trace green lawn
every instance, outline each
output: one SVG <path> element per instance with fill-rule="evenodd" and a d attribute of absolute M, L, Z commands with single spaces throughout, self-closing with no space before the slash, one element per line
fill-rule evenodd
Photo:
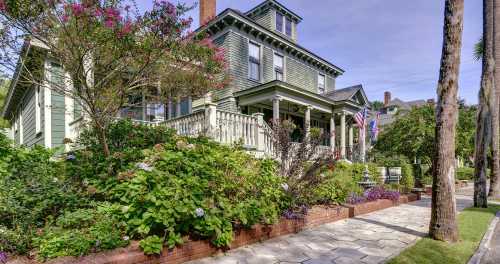
<path fill-rule="evenodd" d="M 420 240 L 413 246 L 403 251 L 400 255 L 389 261 L 390 264 L 435 263 L 448 263 L 467 263 L 470 257 L 473 255 L 496 212 L 500 210 L 500 205 L 491 205 L 486 209 L 470 208 L 466 209 L 458 215 L 458 221 L 460 238 L 459 242 L 452 244 L 443 242 L 439 242 L 428 238 L 424 238 Z"/>

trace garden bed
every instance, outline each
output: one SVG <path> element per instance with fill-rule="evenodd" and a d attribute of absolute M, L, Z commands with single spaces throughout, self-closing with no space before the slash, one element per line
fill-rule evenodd
<path fill-rule="evenodd" d="M 406 195 L 401 195 L 398 201 L 394 201 L 383 199 L 352 205 L 334 206 L 315 206 L 309 210 L 308 214 L 302 218 L 291 219 L 281 218 L 278 223 L 271 225 L 256 225 L 251 229 L 242 229 L 235 232 L 233 240 L 230 247 L 232 249 L 280 236 L 299 232 L 307 228 L 316 226 L 383 209 L 418 200 L 417 194 L 408 194 Z M 182 245 L 171 250 L 164 248 L 160 256 L 145 256 L 137 241 L 133 241 L 128 247 L 95 254 L 79 258 L 69 257 L 58 258 L 47 262 L 52 264 L 79 263 L 113 264 L 116 263 L 127 264 L 138 263 L 142 264 L 157 263 L 166 263 L 170 264 L 179 263 L 211 256 L 222 251 L 211 245 L 209 241 L 203 240 L 195 241 L 189 240 Z"/>

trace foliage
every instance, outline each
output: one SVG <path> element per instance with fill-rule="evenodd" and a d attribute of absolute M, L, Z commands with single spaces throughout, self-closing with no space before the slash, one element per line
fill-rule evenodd
<path fill-rule="evenodd" d="M 396 121 L 386 127 L 384 127 L 374 147 L 376 152 L 380 154 L 375 156 L 393 156 L 404 155 L 410 160 L 416 158 L 425 164 L 430 164 L 434 150 L 435 116 L 435 110 L 433 105 L 427 105 L 413 109 L 406 114 L 397 116 Z M 456 155 L 467 158 L 473 156 L 474 146 L 475 118 L 476 107 L 462 105 L 459 109 L 459 118 L 457 127 L 456 142 Z"/>
<path fill-rule="evenodd" d="M 160 254 L 163 248 L 164 239 L 157 236 L 157 235 L 153 235 L 145 238 L 146 239 L 141 240 L 139 244 L 144 253 L 148 255 L 156 254 Z"/>
<path fill-rule="evenodd" d="M 484 44 L 483 37 L 481 37 L 478 42 L 474 45 L 474 50 L 473 55 L 474 59 L 478 61 L 482 60 L 484 51 Z"/>
<path fill-rule="evenodd" d="M 474 168 L 467 167 L 463 167 L 461 168 L 457 168 L 456 171 L 456 179 L 459 180 L 473 180 L 474 176 Z"/>
<path fill-rule="evenodd" d="M 4 103 L 5 105 L 5 100 L 8 92 L 9 84 L 10 86 L 10 81 L 3 79 L 0 75 L 0 109 L 3 109 Z M 9 126 L 9 125 L 8 121 L 3 119 L 4 118 L 0 118 L 0 129 L 3 128 L 8 128 Z"/>
<path fill-rule="evenodd" d="M 59 217 L 55 223 L 49 223 L 38 237 L 34 239 L 38 249 L 38 257 L 43 260 L 63 256 L 81 256 L 93 252 L 98 252 L 103 250 L 126 246 L 129 242 L 125 235 L 125 223 L 121 222 L 115 215 L 116 208 L 114 208 L 109 204 L 101 204 L 90 208 L 80 209 L 66 212 Z"/>
<path fill-rule="evenodd" d="M 402 188 L 402 192 L 407 193 L 411 191 L 411 189 L 415 187 L 415 179 L 412 165 L 408 163 L 403 163 L 401 166 L 402 178 L 401 176 L 400 184 Z"/>
<path fill-rule="evenodd" d="M 398 256 L 390 260 L 388 263 L 393 264 L 402 264 L 425 263 L 436 264 L 440 263 L 461 264 L 467 263 L 476 250 L 491 221 L 495 216 L 496 212 L 500 210 L 500 206 L 490 205 L 489 208 L 468 208 L 458 215 L 458 226 L 460 238 L 459 242 L 453 243 L 443 242 L 426 238 L 422 238 L 413 246 L 405 250 Z"/>
<path fill-rule="evenodd" d="M 56 92 L 75 98 L 89 118 L 92 125 L 98 132 L 104 155 L 108 155 L 106 129 L 124 106 L 134 106 L 133 98 L 139 97 L 145 94 L 159 100 L 180 96 L 199 96 L 211 90 L 223 87 L 226 81 L 224 51 L 213 44 L 212 40 L 201 35 L 188 32 L 193 20 L 185 15 L 192 8 L 183 4 L 175 5 L 166 1 L 154 1 L 151 9 L 139 15 L 138 8 L 131 8 L 129 4 L 134 5 L 135 1 L 117 0 L 91 1 L 77 0 L 62 0 L 54 1 L 38 0 L 8 1 L 2 0 L 3 4 L 0 9 L 0 21 L 3 30 L 0 36 L 0 72 L 11 74 L 20 62 L 27 62 L 25 74 L 20 74 L 19 84 L 34 86 L 43 85 L 52 89 Z M 49 49 L 51 57 L 58 59 L 59 66 L 51 66 L 49 70 L 52 78 L 45 78 L 43 63 Z M 31 43 L 30 53 L 26 54 L 26 39 Z M 161 88 L 161 95 L 156 91 L 159 84 Z"/>
<path fill-rule="evenodd" d="M 347 201 L 347 203 L 352 204 L 358 204 L 366 202 L 373 201 L 380 199 L 388 199 L 394 201 L 398 201 L 400 196 L 400 195 L 399 191 L 389 190 L 388 190 L 381 186 L 377 186 L 364 191 L 362 195 L 356 194 L 358 193 L 353 193 L 349 194 Z"/>
<path fill-rule="evenodd" d="M 8 231 L 0 233 L 0 250 L 13 251 L 24 253 L 31 249 L 31 239 L 34 235 L 37 228 L 43 227 L 47 218 L 51 216 L 58 216 L 61 212 L 75 208 L 87 202 L 80 189 L 79 183 L 72 178 L 67 176 L 64 170 L 64 166 L 60 163 L 51 159 L 53 152 L 39 147 L 28 149 L 21 147 L 13 147 L 9 141 L 4 136 L 0 134 L 0 186 L 0 227 Z"/>
<path fill-rule="evenodd" d="M 275 162 L 268 160 L 257 160 L 242 150 L 224 146 L 202 139 L 188 139 L 177 137 L 176 141 L 157 145 L 153 148 L 144 151 L 145 159 L 134 167 L 120 173 L 116 177 L 119 183 L 108 191 L 111 200 L 121 205 L 124 218 L 127 222 L 129 232 L 133 237 L 140 238 L 156 235 L 163 239 L 170 248 L 183 243 L 181 236 L 186 235 L 210 239 L 213 244 L 218 247 L 228 246 L 232 239 L 233 226 L 249 227 L 256 223 L 272 223 L 280 216 L 284 195 L 281 178 L 276 176 Z"/>
<path fill-rule="evenodd" d="M 292 204 L 306 199 L 302 198 L 309 195 L 310 190 L 315 188 L 321 184 L 326 178 L 321 176 L 321 172 L 328 168 L 332 168 L 336 158 L 332 152 L 317 154 L 320 153 L 319 145 L 323 142 L 327 135 L 316 128 L 310 128 L 309 133 L 300 133 L 304 135 L 299 143 L 293 142 L 293 133 L 298 130 L 296 125 L 290 120 L 282 120 L 274 123 L 272 133 L 274 151 L 274 155 L 279 161 L 279 175 L 285 179 L 287 183 L 287 193 L 292 197 Z"/>
<path fill-rule="evenodd" d="M 371 101 L 372 110 L 377 111 L 383 108 L 384 107 L 384 103 L 380 101 L 376 100 L 372 102 Z"/>

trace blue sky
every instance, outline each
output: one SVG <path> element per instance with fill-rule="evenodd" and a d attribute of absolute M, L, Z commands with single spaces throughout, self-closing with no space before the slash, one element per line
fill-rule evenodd
<path fill-rule="evenodd" d="M 298 36 L 300 44 L 345 70 L 344 74 L 337 79 L 337 89 L 360 83 L 363 85 L 370 100 L 383 100 L 383 91 L 390 90 L 393 96 L 405 100 L 435 98 L 441 53 L 442 41 L 444 1 L 435 0 L 288 0 L 278 0 L 304 19 L 298 26 Z M 477 93 L 479 88 L 481 71 L 481 63 L 474 60 L 472 55 L 474 45 L 482 34 L 482 0 L 465 0 L 465 12 L 461 70 L 459 88 L 459 96 L 466 99 L 466 103 L 477 103 Z M 245 12 L 264 0 L 217 0 L 217 13 L 230 7 Z M 195 21 L 194 26 L 198 25 L 198 8 L 189 13 Z M 196 0 L 183 0 L 184 3 L 193 4 Z M 141 4 L 141 8 L 148 8 L 151 4 Z"/>

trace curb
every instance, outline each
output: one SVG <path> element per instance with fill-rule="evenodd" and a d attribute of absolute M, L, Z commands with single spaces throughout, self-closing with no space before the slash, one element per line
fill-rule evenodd
<path fill-rule="evenodd" d="M 468 263 L 469 264 L 480 264 L 481 260 L 486 253 L 490 248 L 490 242 L 493 236 L 494 232 L 496 226 L 500 220 L 500 211 L 498 211 L 495 217 L 491 222 L 487 231 L 483 237 L 479 246 L 475 253 L 471 258 Z"/>

